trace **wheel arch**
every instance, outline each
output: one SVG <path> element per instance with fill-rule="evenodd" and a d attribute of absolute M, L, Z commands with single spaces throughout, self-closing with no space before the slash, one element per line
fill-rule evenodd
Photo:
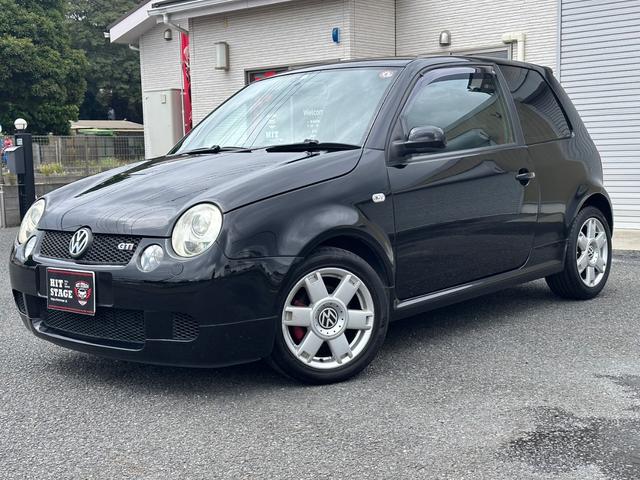
<path fill-rule="evenodd" d="M 359 230 L 343 229 L 337 229 L 325 233 L 317 237 L 311 241 L 304 247 L 300 253 L 300 257 L 305 257 L 317 250 L 323 247 L 334 247 L 349 251 L 359 256 L 369 263 L 380 276 L 386 286 L 392 286 L 394 279 L 394 271 L 392 261 L 393 256 L 390 245 L 383 247 L 374 239 L 370 235 Z"/>
<path fill-rule="evenodd" d="M 594 207 L 601 211 L 605 217 L 609 226 L 611 232 L 613 232 L 614 224 L 612 205 L 607 195 L 601 192 L 597 192 L 588 196 L 584 199 L 575 213 L 574 217 L 583 209 L 590 206 Z"/>

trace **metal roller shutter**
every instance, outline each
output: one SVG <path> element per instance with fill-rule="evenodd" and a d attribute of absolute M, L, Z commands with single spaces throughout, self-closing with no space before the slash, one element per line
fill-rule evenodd
<path fill-rule="evenodd" d="M 561 0 L 560 80 L 582 117 L 602 156 L 605 182 L 614 204 L 616 227 L 640 229 L 640 0 Z"/>

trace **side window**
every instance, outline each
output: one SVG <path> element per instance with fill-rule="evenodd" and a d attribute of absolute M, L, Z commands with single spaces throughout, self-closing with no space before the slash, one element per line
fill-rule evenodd
<path fill-rule="evenodd" d="M 534 70 L 519 67 L 500 65 L 500 69 L 503 73 L 515 102 L 525 138 L 526 144 L 534 144 L 569 137 L 571 133 L 566 117 L 556 97 L 551 88 L 542 76 Z"/>
<path fill-rule="evenodd" d="M 496 76 L 492 69 L 485 67 L 456 67 L 439 69 L 428 72 L 417 84 L 401 116 L 402 128 L 406 136 L 414 127 L 434 126 L 442 128 L 446 134 L 447 146 L 437 152 L 447 152 L 513 143 L 513 135 L 504 99 L 499 90 Z"/>

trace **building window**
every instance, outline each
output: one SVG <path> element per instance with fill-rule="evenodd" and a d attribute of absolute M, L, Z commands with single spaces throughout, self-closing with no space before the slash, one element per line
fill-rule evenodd
<path fill-rule="evenodd" d="M 261 69 L 246 71 L 246 78 L 245 80 L 247 84 L 262 80 L 262 79 L 271 77 L 283 72 L 290 70 L 290 67 L 277 67 L 275 68 L 271 68 Z"/>
<path fill-rule="evenodd" d="M 511 59 L 511 48 L 489 48 L 487 49 L 482 49 L 459 51 L 450 53 L 451 55 L 468 56 L 489 57 L 494 58 L 507 59 Z"/>

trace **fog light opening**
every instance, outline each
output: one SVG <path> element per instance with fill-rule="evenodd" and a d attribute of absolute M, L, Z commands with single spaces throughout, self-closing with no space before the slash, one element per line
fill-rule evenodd
<path fill-rule="evenodd" d="M 160 264 L 164 256 L 164 252 L 161 246 L 157 245 L 151 245 L 145 249 L 141 255 L 140 260 L 139 267 L 141 271 L 146 272 L 150 272 L 156 269 Z"/>

